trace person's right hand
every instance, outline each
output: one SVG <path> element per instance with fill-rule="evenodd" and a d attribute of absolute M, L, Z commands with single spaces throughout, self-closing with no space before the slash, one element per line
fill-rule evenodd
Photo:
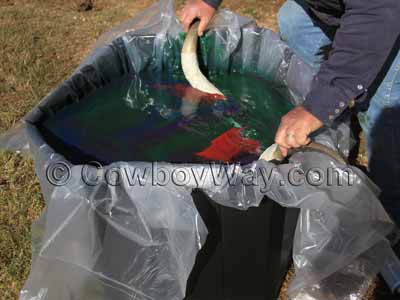
<path fill-rule="evenodd" d="M 210 21 L 214 15 L 217 10 L 205 2 L 201 0 L 188 0 L 185 6 L 182 11 L 181 20 L 185 31 L 187 32 L 190 26 L 194 19 L 199 18 L 200 22 L 198 30 L 198 36 L 202 36 L 205 29 Z"/>

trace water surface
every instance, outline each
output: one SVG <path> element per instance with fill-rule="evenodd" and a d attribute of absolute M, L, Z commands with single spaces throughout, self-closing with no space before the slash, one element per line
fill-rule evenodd
<path fill-rule="evenodd" d="M 96 160 L 103 163 L 110 163 L 116 161 L 159 161 L 180 162 L 223 161 L 248 162 L 257 158 L 261 150 L 272 144 L 281 116 L 290 110 L 291 106 L 270 84 L 261 78 L 237 73 L 221 75 L 213 75 L 209 78 L 226 96 L 227 100 L 220 100 L 191 88 L 182 76 L 159 74 L 158 78 L 143 75 L 142 78 L 125 77 L 97 90 L 79 102 L 65 107 L 55 115 L 46 119 L 40 127 L 48 142 L 58 151 L 74 162 L 82 163 L 86 160 Z"/>

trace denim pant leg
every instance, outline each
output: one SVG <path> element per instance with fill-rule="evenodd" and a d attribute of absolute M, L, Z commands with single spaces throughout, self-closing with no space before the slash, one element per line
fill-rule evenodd
<path fill-rule="evenodd" d="M 375 94 L 371 99 L 368 110 L 364 113 L 359 113 L 360 122 L 366 136 L 370 175 L 373 180 L 382 190 L 381 200 L 384 206 L 400 226 L 400 53 L 394 60 L 385 78 Z M 300 4 L 302 0 L 287 0 L 279 12 L 278 19 L 281 38 L 287 43 L 294 52 L 317 71 L 325 58 L 324 48 L 331 44 L 331 40 L 320 27 L 316 25 Z"/>
<path fill-rule="evenodd" d="M 398 52 L 383 80 L 374 95 L 371 99 L 367 111 L 357 114 L 366 137 L 366 142 L 369 161 L 369 169 L 372 180 L 379 186 L 382 191 L 381 198 L 382 203 L 397 224 L 400 226 L 400 52 Z"/>
<path fill-rule="evenodd" d="M 287 0 L 280 9 L 278 15 L 279 32 L 282 40 L 286 42 L 296 55 L 303 59 L 306 62 L 317 72 L 321 64 L 324 60 L 326 56 L 326 48 L 330 46 L 332 42 L 331 40 L 320 27 L 315 24 L 311 18 L 300 4 L 300 0 Z"/>

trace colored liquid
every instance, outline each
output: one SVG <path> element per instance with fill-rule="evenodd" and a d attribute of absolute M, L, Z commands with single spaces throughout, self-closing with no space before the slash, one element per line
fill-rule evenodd
<path fill-rule="evenodd" d="M 156 79 L 143 75 L 141 79 L 127 77 L 99 89 L 79 102 L 67 106 L 41 123 L 40 128 L 48 143 L 74 163 L 83 163 L 89 160 L 94 160 L 104 163 L 110 163 L 116 161 L 157 161 L 180 162 L 197 162 L 215 160 L 235 161 L 245 163 L 257 159 L 261 151 L 273 143 L 275 133 L 281 118 L 291 108 L 291 104 L 287 101 L 263 79 L 248 75 L 235 73 L 222 75 L 213 75 L 209 78 L 226 96 L 227 100 L 220 100 L 192 89 L 181 75 L 167 76 L 162 74 Z M 236 152 L 229 153 L 231 147 L 222 147 L 226 137 L 232 145 L 244 144 L 243 148 L 237 147 Z M 212 151 L 220 153 L 213 159 Z M 204 157 L 200 156 L 201 152 L 211 154 Z M 242 128 L 235 133 L 234 128 Z M 217 139 L 218 143 L 211 143 Z"/>

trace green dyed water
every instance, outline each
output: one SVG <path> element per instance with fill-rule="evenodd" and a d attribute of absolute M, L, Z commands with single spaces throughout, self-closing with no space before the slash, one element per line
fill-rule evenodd
<path fill-rule="evenodd" d="M 53 116 L 46 119 L 40 126 L 42 132 L 50 144 L 58 151 L 74 162 L 84 162 L 88 160 L 95 160 L 105 163 L 117 161 L 149 161 L 194 162 L 209 160 L 220 160 L 246 162 L 257 159 L 260 151 L 273 143 L 275 133 L 280 121 L 281 116 L 291 109 L 291 105 L 266 81 L 257 77 L 235 73 L 222 75 L 211 75 L 210 79 L 227 97 L 226 101 L 215 99 L 190 87 L 180 74 L 171 76 L 159 73 L 158 77 L 144 75 L 140 78 L 126 77 L 97 90 L 79 102 L 67 106 Z M 219 153 L 215 159 L 197 154 L 206 150 L 208 154 Z M 239 141 L 238 137 L 236 128 L 241 128 Z M 218 142 L 211 143 L 219 137 Z"/>

